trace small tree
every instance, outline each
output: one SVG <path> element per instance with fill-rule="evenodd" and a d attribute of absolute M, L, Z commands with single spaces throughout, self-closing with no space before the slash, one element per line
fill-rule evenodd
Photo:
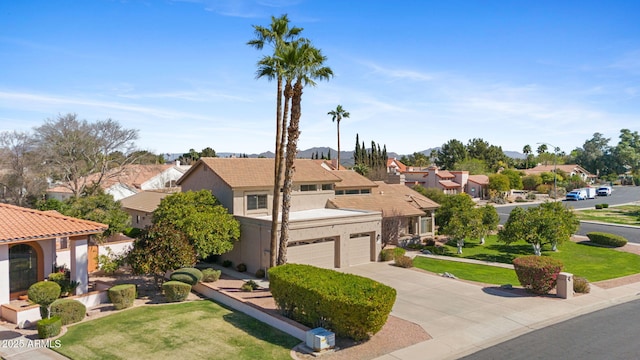
<path fill-rule="evenodd" d="M 40 305 L 40 312 L 42 319 L 49 318 L 50 310 L 50 305 L 57 299 L 58 299 L 61 293 L 61 288 L 56 282 L 50 281 L 41 281 L 31 285 L 28 291 L 28 296 L 29 300 L 39 305 Z"/>
<path fill-rule="evenodd" d="M 154 224 L 145 235 L 135 241 L 131 250 L 127 256 L 127 261 L 135 274 L 149 274 L 153 275 L 156 286 L 159 286 L 160 281 L 168 270 L 189 266 L 193 266 L 196 262 L 196 255 L 193 247 L 183 233 L 166 224 Z"/>
<path fill-rule="evenodd" d="M 479 232 L 480 232 L 480 244 L 484 244 L 486 236 L 491 232 L 496 230 L 500 220 L 499 215 L 496 210 L 494 206 L 486 205 L 478 209 L 482 220 L 482 227 Z"/>
<path fill-rule="evenodd" d="M 448 223 L 442 228 L 442 232 L 451 236 L 456 241 L 458 250 L 457 251 L 458 254 L 462 254 L 462 249 L 464 245 L 465 239 L 473 238 L 477 238 L 481 236 L 484 226 L 482 222 L 482 215 L 479 208 L 469 207 L 471 208 L 462 208 L 457 212 L 456 216 L 452 217 Z"/>
<path fill-rule="evenodd" d="M 162 224 L 179 231 L 185 235 L 195 250 L 198 257 L 203 259 L 213 254 L 222 254 L 231 250 L 240 236 L 240 226 L 238 221 L 228 212 L 208 190 L 177 193 L 163 198 L 160 204 L 153 214 L 153 224 Z"/>
<path fill-rule="evenodd" d="M 382 234 L 382 248 L 392 244 L 397 246 L 398 242 L 400 233 L 400 227 L 402 222 L 402 218 L 399 213 L 396 209 L 392 209 L 390 214 L 383 217 L 381 229 Z"/>
<path fill-rule="evenodd" d="M 579 223 L 573 211 L 564 207 L 560 202 L 546 202 L 537 207 L 532 207 L 525 210 L 519 207 L 515 208 L 511 213 L 504 227 L 498 234 L 499 241 L 509 244 L 521 240 L 531 244 L 535 255 L 541 256 L 541 249 L 544 244 L 550 244 L 553 250 L 557 251 L 557 245 L 570 237 L 577 230 Z"/>
<path fill-rule="evenodd" d="M 493 174 L 489 176 L 489 190 L 493 191 L 498 194 L 498 197 L 503 198 L 505 197 L 505 193 L 511 189 L 511 184 L 510 179 L 508 176 L 501 174 Z"/>
<path fill-rule="evenodd" d="M 112 195 L 104 193 L 102 189 L 98 188 L 92 191 L 93 195 L 77 197 L 73 197 L 65 201 L 61 212 L 65 215 L 98 222 L 109 225 L 108 229 L 98 236 L 98 240 L 116 234 L 123 232 L 130 224 L 130 215 L 122 209 L 119 201 L 115 201 Z"/>

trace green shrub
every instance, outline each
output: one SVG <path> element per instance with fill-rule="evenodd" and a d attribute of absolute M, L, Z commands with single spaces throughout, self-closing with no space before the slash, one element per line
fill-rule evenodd
<path fill-rule="evenodd" d="M 170 276 L 170 280 L 179 281 L 191 285 L 195 285 L 202 280 L 204 274 L 200 270 L 195 268 L 185 267 L 174 271 Z"/>
<path fill-rule="evenodd" d="M 111 302 L 113 303 L 116 310 L 124 309 L 133 306 L 134 301 L 136 297 L 136 286 L 133 284 L 122 284 L 111 287 L 108 291 L 108 295 Z"/>
<path fill-rule="evenodd" d="M 528 192 L 530 193 L 527 193 L 526 198 L 528 200 L 536 200 L 537 198 L 536 194 L 532 192 Z"/>
<path fill-rule="evenodd" d="M 517 258 L 512 261 L 518 278 L 522 286 L 533 293 L 542 295 L 547 294 L 557 285 L 557 275 L 561 272 L 563 265 L 561 261 L 550 257 L 530 255 Z"/>
<path fill-rule="evenodd" d="M 595 209 L 600 210 L 598 209 L 603 209 L 603 208 L 602 204 L 596 204 L 595 207 Z"/>
<path fill-rule="evenodd" d="M 98 261 L 99 269 L 108 275 L 115 273 L 125 262 L 125 257 L 122 255 L 117 255 L 113 253 L 111 249 L 107 247 L 106 250 L 106 254 L 100 254 L 98 257 Z"/>
<path fill-rule="evenodd" d="M 425 240 L 425 246 L 436 246 L 436 241 L 433 239 L 429 239 Z"/>
<path fill-rule="evenodd" d="M 180 281 L 171 280 L 163 283 L 162 287 L 165 296 L 169 302 L 177 302 L 184 301 L 190 293 L 191 289 L 191 285 Z"/>
<path fill-rule="evenodd" d="M 372 335 L 378 332 L 386 322 L 396 298 L 396 290 L 371 279 L 351 274 L 341 273 L 333 270 L 298 264 L 286 264 L 269 269 L 270 289 L 274 299 L 279 309 L 284 315 L 312 328 L 322 326 L 332 331 L 338 336 L 348 337 L 358 341 L 367 339 Z"/>
<path fill-rule="evenodd" d="M 60 285 L 55 282 L 51 281 L 41 281 L 35 283 L 29 287 L 28 292 L 28 296 L 29 300 L 39 305 L 40 305 L 40 310 L 41 318 L 45 319 L 49 317 L 49 306 L 57 299 L 58 299 L 61 293 L 61 289 Z"/>
<path fill-rule="evenodd" d="M 258 269 L 255 274 L 255 277 L 259 279 L 263 279 L 264 278 L 266 274 L 264 269 Z"/>
<path fill-rule="evenodd" d="M 237 271 L 242 272 L 246 272 L 247 270 L 247 266 L 243 263 L 241 263 L 236 266 Z"/>
<path fill-rule="evenodd" d="M 430 252 L 435 255 L 449 255 L 450 253 L 447 247 L 443 246 L 425 246 L 423 249 L 423 253 L 425 250 Z"/>
<path fill-rule="evenodd" d="M 232 266 L 233 264 L 231 260 L 225 260 L 222 262 L 222 266 L 226 268 L 228 268 Z"/>
<path fill-rule="evenodd" d="M 384 262 L 393 260 L 394 256 L 394 249 L 386 248 L 388 249 L 385 249 L 381 250 L 380 255 L 380 261 Z"/>
<path fill-rule="evenodd" d="M 56 316 L 61 317 L 62 325 L 66 325 L 78 322 L 84 319 L 86 314 L 86 306 L 80 302 L 76 300 L 72 299 L 58 299 L 51 304 L 51 316 Z"/>
<path fill-rule="evenodd" d="M 627 245 L 627 239 L 619 235 L 615 234 L 600 232 L 591 232 L 586 234 L 590 241 L 597 244 L 615 247 L 621 247 Z"/>
<path fill-rule="evenodd" d="M 514 201 L 517 203 L 520 203 L 527 202 L 527 200 L 520 196 L 517 196 Z"/>
<path fill-rule="evenodd" d="M 131 238 L 138 238 L 145 233 L 145 230 L 139 228 L 132 227 L 125 229 L 123 232 L 123 234 Z"/>
<path fill-rule="evenodd" d="M 609 204 L 607 203 L 603 203 L 602 205 L 603 209 L 605 209 L 609 207 Z"/>
<path fill-rule="evenodd" d="M 241 290 L 247 292 L 251 292 L 259 288 L 258 284 L 256 282 L 252 280 L 248 280 L 241 286 Z"/>
<path fill-rule="evenodd" d="M 210 268 L 208 268 L 202 270 L 203 278 L 202 276 L 202 281 L 207 283 L 212 282 L 218 281 L 221 275 L 221 271 Z"/>
<path fill-rule="evenodd" d="M 579 293 L 589 293 L 590 291 L 590 285 L 587 279 L 586 279 L 582 277 L 574 276 L 573 288 L 574 292 Z"/>
<path fill-rule="evenodd" d="M 398 257 L 404 256 L 406 254 L 406 250 L 405 249 L 400 247 L 397 247 L 393 249 L 394 260 L 395 259 Z"/>
<path fill-rule="evenodd" d="M 63 271 L 61 272 L 54 272 L 49 275 L 48 280 L 56 283 L 60 286 L 61 290 L 60 296 L 65 296 L 72 295 L 75 291 L 79 284 L 79 283 L 75 281 L 71 281 L 69 277 L 69 273 Z"/>
<path fill-rule="evenodd" d="M 411 257 L 402 255 L 404 256 L 399 256 L 395 258 L 395 265 L 401 267 L 405 268 L 409 268 L 413 267 L 413 260 Z"/>
<path fill-rule="evenodd" d="M 45 339 L 51 337 L 57 336 L 61 330 L 62 324 L 61 317 L 55 316 L 50 318 L 39 320 L 37 324 L 38 335 L 40 339 Z"/>

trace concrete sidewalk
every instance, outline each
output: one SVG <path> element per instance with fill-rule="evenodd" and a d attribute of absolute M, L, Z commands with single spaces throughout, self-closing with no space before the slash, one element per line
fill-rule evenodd
<path fill-rule="evenodd" d="M 340 270 L 345 272 L 365 276 L 393 287 L 397 290 L 397 298 L 391 315 L 416 323 L 432 336 L 430 340 L 396 351 L 379 358 L 380 360 L 441 359 L 455 359 L 475 352 L 529 332 L 578 316 L 631 300 L 640 299 L 640 282 L 609 289 L 598 288 L 591 283 L 591 292 L 568 299 L 562 299 L 554 297 L 525 295 L 522 291 L 505 290 L 498 287 L 486 287 L 473 283 L 442 277 L 419 270 L 398 268 L 388 263 L 371 263 Z"/>

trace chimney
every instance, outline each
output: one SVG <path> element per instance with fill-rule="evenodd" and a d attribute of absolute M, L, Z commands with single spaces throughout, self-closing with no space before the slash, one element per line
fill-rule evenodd
<path fill-rule="evenodd" d="M 180 166 L 181 164 L 180 160 L 175 160 L 175 166 Z"/>

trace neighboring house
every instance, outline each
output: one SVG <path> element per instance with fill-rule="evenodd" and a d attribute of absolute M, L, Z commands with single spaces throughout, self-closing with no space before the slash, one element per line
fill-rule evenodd
<path fill-rule="evenodd" d="M 549 173 L 553 173 L 555 169 L 560 170 L 566 173 L 570 176 L 577 175 L 584 181 L 588 183 L 592 183 L 596 180 L 597 176 L 592 174 L 588 171 L 579 165 L 575 164 L 564 164 L 560 165 L 537 165 L 536 167 L 524 170 L 523 170 L 526 175 L 538 175 L 545 172 Z"/>
<path fill-rule="evenodd" d="M 380 248 L 378 238 L 381 228 L 381 213 L 377 211 L 326 209 L 327 202 L 335 197 L 335 187 L 342 180 L 315 160 L 297 159 L 295 164 L 289 221 L 288 262 L 309 264 L 327 268 L 342 267 L 376 261 Z M 241 238 L 232 251 L 222 256 L 235 264 L 244 263 L 250 272 L 269 267 L 270 253 L 271 212 L 273 196 L 274 159 L 248 158 L 201 158 L 178 182 L 183 191 L 208 189 L 241 223 Z"/>
<path fill-rule="evenodd" d="M 371 181 L 353 171 L 334 171 L 332 172 L 343 180 L 336 184 L 335 197 L 328 202 L 327 207 L 346 210 L 351 209 L 377 211 L 381 212 L 384 220 L 391 218 L 399 217 L 399 230 L 400 238 L 422 238 L 434 236 L 434 212 L 440 205 L 402 184 L 388 184 L 382 181 Z"/>
<path fill-rule="evenodd" d="M 61 237 L 67 238 L 70 255 L 70 266 L 71 280 L 77 281 L 79 285 L 76 290 L 76 294 L 83 294 L 88 292 L 88 246 L 91 235 L 102 233 L 109 227 L 103 224 L 61 215 L 50 211 L 46 212 L 0 203 L 0 305 L 6 304 L 24 294 L 33 283 L 46 279 L 53 270 L 57 263 L 56 252 L 56 241 Z"/>
<path fill-rule="evenodd" d="M 406 172 L 407 170 L 407 166 L 400 161 L 394 158 L 389 158 L 387 161 L 387 173 L 397 174 Z"/>
<path fill-rule="evenodd" d="M 136 228 L 144 229 L 149 227 L 153 224 L 152 221 L 153 212 L 158 206 L 163 198 L 171 194 L 170 192 L 143 191 L 121 200 L 120 203 L 123 210 L 131 216 L 131 225 Z"/>
<path fill-rule="evenodd" d="M 319 159 L 317 160 L 312 160 L 321 165 L 326 169 L 329 170 L 337 170 L 337 159 L 327 160 Z M 346 168 L 342 165 L 340 165 L 339 170 L 346 170 Z"/>
<path fill-rule="evenodd" d="M 488 185 L 489 183 L 487 175 L 470 175 L 468 171 L 456 171 L 440 170 L 437 166 L 433 165 L 428 167 L 418 167 L 406 166 L 400 162 L 394 159 L 388 159 L 387 167 L 389 174 L 389 182 L 403 184 L 410 187 L 420 185 L 426 188 L 434 188 L 442 190 L 446 194 L 451 194 L 466 193 L 475 198 L 486 198 L 488 195 Z"/>
<path fill-rule="evenodd" d="M 142 191 L 150 190 L 177 189 L 176 181 L 187 171 L 190 166 L 184 166 L 177 163 L 175 164 L 147 165 L 131 164 L 113 170 L 106 175 L 105 179 L 101 183 L 101 188 L 107 193 L 112 195 L 116 201 L 126 198 Z M 63 201 L 72 196 L 71 190 L 59 184 L 47 190 L 47 198 L 53 198 Z M 94 174 L 80 180 L 88 185 L 98 180 L 98 174 Z"/>

